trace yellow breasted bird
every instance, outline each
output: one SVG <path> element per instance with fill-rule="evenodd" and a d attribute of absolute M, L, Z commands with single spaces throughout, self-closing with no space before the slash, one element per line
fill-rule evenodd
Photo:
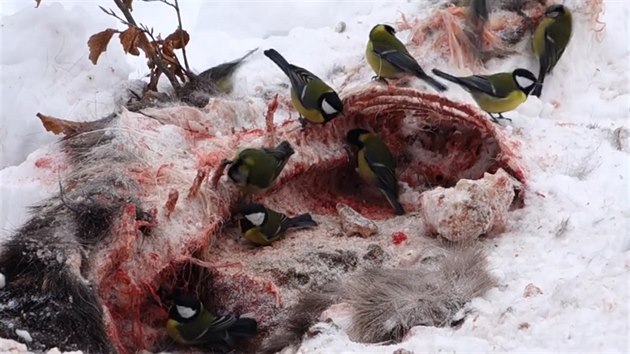
<path fill-rule="evenodd" d="M 536 76 L 528 70 L 519 68 L 510 73 L 498 73 L 490 75 L 475 75 L 463 77 L 457 77 L 433 68 L 433 73 L 440 77 L 457 84 L 470 93 L 480 108 L 490 114 L 493 121 L 497 123 L 497 118 L 493 117 L 493 113 L 498 113 L 499 118 L 507 119 L 501 113 L 513 110 L 526 101 L 527 97 L 536 84 Z"/>
<path fill-rule="evenodd" d="M 343 104 L 337 93 L 327 84 L 309 71 L 305 69 L 289 63 L 274 49 L 264 50 L 264 54 L 274 62 L 288 77 L 292 85 L 291 92 L 292 103 L 301 116 L 300 121 L 303 127 L 307 122 L 317 124 L 325 124 L 339 115 L 343 110 Z"/>
<path fill-rule="evenodd" d="M 364 129 L 356 128 L 348 132 L 346 138 L 349 143 L 359 148 L 357 159 L 357 172 L 365 181 L 379 188 L 395 211 L 398 216 L 406 213 L 398 200 L 398 181 L 395 173 L 396 163 L 394 158 L 389 149 L 379 136 Z"/>
<path fill-rule="evenodd" d="M 395 79 L 410 75 L 416 76 L 438 91 L 445 91 L 447 88 L 425 73 L 418 63 L 410 54 L 403 43 L 396 37 L 394 28 L 388 25 L 380 24 L 373 27 L 370 32 L 365 54 L 368 62 L 371 67 L 376 74 L 375 79 Z"/>
<path fill-rule="evenodd" d="M 255 48 L 240 58 L 224 63 L 220 64 L 205 71 L 199 74 L 198 78 L 212 84 L 217 92 L 225 94 L 229 94 L 233 88 L 233 74 L 249 56 L 259 49 Z"/>
<path fill-rule="evenodd" d="M 219 317 L 215 316 L 206 310 L 201 302 L 197 299 L 188 294 L 177 294 L 174 298 L 174 303 L 169 312 L 169 318 L 166 325 L 168 335 L 179 344 L 205 347 L 210 348 L 214 347 L 227 348 L 235 347 L 236 341 L 253 337 L 257 334 L 257 321 L 252 318 L 239 318 L 233 315 L 228 315 Z"/>
<path fill-rule="evenodd" d="M 287 141 L 283 141 L 274 148 L 249 148 L 241 150 L 233 160 L 225 160 L 224 163 L 231 165 L 228 170 L 228 177 L 246 193 L 252 194 L 261 193 L 268 189 L 273 183 L 281 172 L 289 159 L 294 153 L 292 146 Z"/>
<path fill-rule="evenodd" d="M 569 42 L 572 32 L 572 17 L 571 13 L 567 7 L 558 4 L 548 7 L 545 12 L 544 18 L 538 26 L 533 35 L 533 48 L 534 52 L 539 59 L 540 66 L 538 80 L 537 84 L 531 94 L 535 96 L 540 97 L 545 76 L 551 72 L 563 54 Z"/>
<path fill-rule="evenodd" d="M 281 213 L 265 207 L 261 204 L 253 203 L 242 207 L 240 213 L 243 216 L 239 223 L 240 228 L 245 237 L 252 243 L 263 246 L 269 245 L 276 240 L 283 236 L 288 229 L 297 228 L 308 228 L 318 226 L 309 213 L 302 214 L 294 217 L 289 217 Z"/>

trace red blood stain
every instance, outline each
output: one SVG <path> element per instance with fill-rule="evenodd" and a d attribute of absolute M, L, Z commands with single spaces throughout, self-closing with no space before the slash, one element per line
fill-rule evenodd
<path fill-rule="evenodd" d="M 398 245 L 404 242 L 408 239 L 408 236 L 403 232 L 394 232 L 392 235 L 392 242 L 397 245 Z"/>
<path fill-rule="evenodd" d="M 35 166 L 39 168 L 51 168 L 52 164 L 52 158 L 50 157 L 42 157 L 35 161 Z"/>

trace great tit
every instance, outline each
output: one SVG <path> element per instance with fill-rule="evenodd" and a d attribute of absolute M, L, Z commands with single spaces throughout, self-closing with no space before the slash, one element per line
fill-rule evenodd
<path fill-rule="evenodd" d="M 307 122 L 317 124 L 325 124 L 339 115 L 343 110 L 343 104 L 337 93 L 327 84 L 309 71 L 305 69 L 289 63 L 274 49 L 264 50 L 264 54 L 276 64 L 288 77 L 292 85 L 291 94 L 292 103 L 301 116 L 300 121 L 304 128 Z"/>
<path fill-rule="evenodd" d="M 169 312 L 169 318 L 166 325 L 168 335 L 179 344 L 206 347 L 225 347 L 232 348 L 236 345 L 236 340 L 249 338 L 257 335 L 257 321 L 252 318 L 239 318 L 233 315 L 228 315 L 219 317 L 215 316 L 206 310 L 200 301 L 188 294 L 177 294 L 174 298 L 174 303 Z"/>
<path fill-rule="evenodd" d="M 403 215 L 405 212 L 398 200 L 398 181 L 395 173 L 396 163 L 394 158 L 389 149 L 379 136 L 364 129 L 356 128 L 348 132 L 346 138 L 349 143 L 359 148 L 357 159 L 357 172 L 365 181 L 379 188 L 395 211 L 396 215 Z"/>
<path fill-rule="evenodd" d="M 376 74 L 375 79 L 396 79 L 408 75 L 416 76 L 438 91 L 444 91 L 448 88 L 426 74 L 417 62 L 410 54 L 402 42 L 396 38 L 394 28 L 388 25 L 380 24 L 373 27 L 370 32 L 365 54 L 368 62 L 371 67 Z"/>
<path fill-rule="evenodd" d="M 246 193 L 251 194 L 261 193 L 269 188 L 281 172 L 289 159 L 294 153 L 292 146 L 286 141 L 282 141 L 276 148 L 248 148 L 241 150 L 233 160 L 225 160 L 224 163 L 231 165 L 228 170 L 228 177 Z"/>
<path fill-rule="evenodd" d="M 238 69 L 245 59 L 259 49 L 255 48 L 240 58 L 224 63 L 220 64 L 205 71 L 199 74 L 198 78 L 207 82 L 212 83 L 217 92 L 225 94 L 229 94 L 233 88 L 233 74 Z"/>
<path fill-rule="evenodd" d="M 470 93 L 481 109 L 489 113 L 493 122 L 499 121 L 492 115 L 497 112 L 500 118 L 507 119 L 501 113 L 513 110 L 526 100 L 529 93 L 534 87 L 536 83 L 536 77 L 528 70 L 519 68 L 510 73 L 500 73 L 489 75 L 476 75 L 464 77 L 456 77 L 433 68 L 433 73 L 438 76 L 459 85 Z"/>
<path fill-rule="evenodd" d="M 293 228 L 308 228 L 318 226 L 309 213 L 302 214 L 294 217 L 289 217 L 281 213 L 265 207 L 261 204 L 253 203 L 242 207 L 240 213 L 243 216 L 239 223 L 240 228 L 245 237 L 251 242 L 257 245 L 265 246 L 270 244 L 284 235 L 287 230 Z"/>
<path fill-rule="evenodd" d="M 538 80 L 537 84 L 531 94 L 535 96 L 540 97 L 545 76 L 551 72 L 563 54 L 569 42 L 572 32 L 572 16 L 570 11 L 564 6 L 559 4 L 548 7 L 545 12 L 545 16 L 535 31 L 533 37 L 533 48 L 534 52 L 539 59 L 540 66 Z"/>

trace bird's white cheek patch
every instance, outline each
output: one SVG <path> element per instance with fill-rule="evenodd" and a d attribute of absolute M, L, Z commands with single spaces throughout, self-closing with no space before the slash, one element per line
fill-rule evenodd
<path fill-rule="evenodd" d="M 322 102 L 321 107 L 323 111 L 327 114 L 333 114 L 339 112 L 333 107 L 324 99 Z"/>
<path fill-rule="evenodd" d="M 515 79 L 519 86 L 519 87 L 524 88 L 525 88 L 533 84 L 535 82 L 530 79 L 525 77 L 520 76 L 516 76 Z"/>
<path fill-rule="evenodd" d="M 186 318 L 187 319 L 193 317 L 196 313 L 196 311 L 195 310 L 188 307 L 182 306 L 177 305 L 176 307 L 179 314 L 182 318 Z"/>
<path fill-rule="evenodd" d="M 263 224 L 265 218 L 265 214 L 262 212 L 257 212 L 259 213 L 254 213 L 246 215 L 245 216 L 246 219 L 256 226 L 259 226 Z"/>

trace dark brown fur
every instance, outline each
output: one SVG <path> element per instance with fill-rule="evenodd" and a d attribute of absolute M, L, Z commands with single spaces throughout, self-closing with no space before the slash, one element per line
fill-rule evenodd
<path fill-rule="evenodd" d="M 105 329 L 102 306 L 89 277 L 90 254 L 97 249 L 100 242 L 111 235 L 112 227 L 121 214 L 122 208 L 127 203 L 139 204 L 131 197 L 136 193 L 137 185 L 123 173 L 123 165 L 133 158 L 122 152 L 117 156 L 111 145 L 115 139 L 112 128 L 116 121 L 113 115 L 90 124 L 85 130 L 64 139 L 62 145 L 74 166 L 81 166 L 65 179 L 60 194 L 51 198 L 32 208 L 32 216 L 0 249 L 0 270 L 6 277 L 6 286 L 0 290 L 0 337 L 24 341 L 16 334 L 15 329 L 27 330 L 34 341 L 25 344 L 32 350 L 44 350 L 55 346 L 64 351 L 81 350 L 87 353 L 112 353 L 116 351 L 110 342 Z M 150 218 L 137 204 L 137 219 Z"/>

